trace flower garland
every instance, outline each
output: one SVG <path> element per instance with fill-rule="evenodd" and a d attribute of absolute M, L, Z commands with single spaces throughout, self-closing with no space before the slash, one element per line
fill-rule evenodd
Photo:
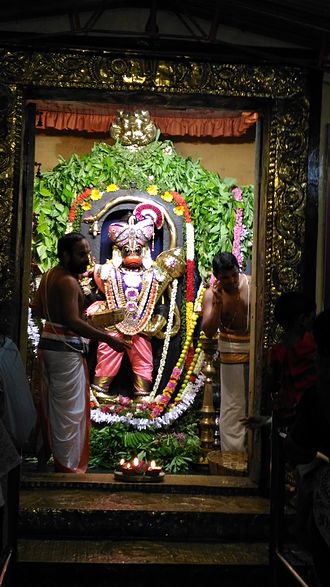
<path fill-rule="evenodd" d="M 106 192 L 100 192 L 98 189 L 91 187 L 87 189 L 82 193 L 78 195 L 72 203 L 68 215 L 67 232 L 72 232 L 74 223 L 76 219 L 77 213 L 77 206 L 82 211 L 86 211 L 90 210 L 92 206 L 88 200 L 89 197 L 93 201 L 97 201 L 101 199 L 104 193 L 109 192 L 117 191 L 119 188 L 115 184 L 111 184 L 107 187 Z"/>
<path fill-rule="evenodd" d="M 201 339 L 194 350 L 193 341 L 193 336 L 198 317 L 198 312 L 194 312 L 194 275 L 195 271 L 194 250 L 194 231 L 189 210 L 186 202 L 182 196 L 175 191 L 161 193 L 160 198 L 167 202 L 175 202 L 174 213 L 179 216 L 184 216 L 186 224 L 186 264 L 187 268 L 186 289 L 186 335 L 181 354 L 166 386 L 157 402 L 147 402 L 147 406 L 150 411 L 150 421 L 157 420 L 169 403 L 180 380 L 184 365 L 187 369 L 181 391 L 177 394 L 173 409 L 178 407 L 186 396 L 189 397 L 190 386 L 194 385 L 197 376 L 193 374 L 196 365 L 200 363 L 201 351 Z M 176 298 L 177 284 L 173 284 L 169 315 L 163 348 L 162 356 L 156 380 L 150 396 L 151 401 L 155 398 L 166 362 L 174 316 L 174 303 Z M 100 200 L 106 192 L 101 192 L 94 188 L 89 188 L 77 197 L 72 204 L 69 212 L 68 223 L 68 231 L 72 229 L 73 224 L 76 218 L 78 205 L 84 210 L 92 209 L 89 200 Z M 108 407 L 92 409 L 92 418 L 95 422 L 99 421 L 100 413 L 108 412 Z M 153 183 L 146 188 L 149 195 L 158 196 L 158 186 Z M 113 192 L 119 189 L 116 184 L 110 184 L 107 188 L 107 192 Z M 129 417 L 106 413 L 108 418 L 114 418 L 117 422 L 119 417 Z M 150 176 L 149 181 L 153 182 L 154 178 Z M 135 418 L 140 422 L 141 418 Z M 196 297 L 200 298 L 201 294 Z"/>
<path fill-rule="evenodd" d="M 176 191 L 166 192 L 160 198 L 168 202 L 175 201 L 177 205 L 174 209 L 174 213 L 178 215 L 184 216 L 186 223 L 186 265 L 187 269 L 186 286 L 186 336 L 188 333 L 188 329 L 192 319 L 194 298 L 194 283 L 195 263 L 194 228 L 192 224 L 190 213 L 186 202 L 182 196 Z M 188 369 L 193 356 L 194 350 L 192 343 L 187 353 L 186 363 Z"/>
<path fill-rule="evenodd" d="M 37 356 L 37 351 L 40 338 L 40 333 L 39 328 L 36 324 L 32 316 L 32 312 L 30 307 L 29 306 L 28 313 L 28 326 L 27 324 L 28 340 L 32 342 L 31 343 L 34 355 Z"/>
<path fill-rule="evenodd" d="M 235 221 L 233 241 L 232 248 L 232 253 L 236 258 L 238 262 L 240 268 L 242 268 L 243 263 L 241 251 L 241 242 L 246 232 L 246 229 L 243 223 L 243 208 L 240 207 L 236 209 L 235 216 Z M 236 201 L 242 201 L 242 190 L 237 187 L 232 190 L 233 196 Z M 212 286 L 216 279 L 212 272 L 210 279 L 209 285 Z"/>
<path fill-rule="evenodd" d="M 178 279 L 174 279 L 172 283 L 172 287 L 170 303 L 169 313 L 163 346 L 162 354 L 158 370 L 157 376 L 154 383 L 153 388 L 149 396 L 150 401 L 155 398 L 162 377 L 166 362 L 169 346 L 173 324 L 174 319 L 175 307 L 178 285 Z"/>
<path fill-rule="evenodd" d="M 173 406 L 173 408 L 164 414 L 151 419 L 143 417 L 139 418 L 128 412 L 124 415 L 114 414 L 110 413 L 103 409 L 91 409 L 91 420 L 98 424 L 105 424 L 110 425 L 119 422 L 133 427 L 138 430 L 144 430 L 148 428 L 152 428 L 159 429 L 165 426 L 169 426 L 186 411 L 187 411 L 194 401 L 197 395 L 203 386 L 205 381 L 205 375 L 201 373 L 196 379 L 194 383 L 189 383 L 185 390 L 184 396 L 181 401 Z"/>
<path fill-rule="evenodd" d="M 92 409 L 91 414 L 91 419 L 96 422 L 124 422 L 136 426 L 136 421 L 140 422 L 141 418 L 136 418 L 131 410 L 135 410 L 139 412 L 148 411 L 150 420 L 158 419 L 169 403 L 181 377 L 187 353 L 191 343 L 199 313 L 194 312 L 189 330 L 189 334 L 183 346 L 181 354 L 171 374 L 168 382 L 157 402 L 150 402 L 146 401 L 142 404 L 139 402 L 134 405 L 134 401 L 129 398 L 119 396 L 118 400 L 121 407 L 128 408 L 128 412 L 124 415 L 119 415 L 123 408 L 114 407 L 115 414 L 111 413 L 111 408 L 108 406 Z M 190 391 L 199 378 L 204 358 L 204 354 L 202 350 L 202 339 L 206 336 L 201 333 L 193 358 L 183 381 L 181 389 L 178 393 L 172 406 L 168 411 L 168 413 L 175 409 L 180 404 L 186 405 L 186 396 L 190 398 Z M 201 285 L 195 306 L 197 310 L 205 290 Z M 175 410 L 174 414 L 179 414 L 182 412 Z M 142 417 L 143 421 L 147 419 Z"/>
<path fill-rule="evenodd" d="M 241 251 L 241 240 L 243 232 L 244 227 L 243 226 L 243 207 L 237 207 L 235 215 L 235 221 L 233 242 L 232 249 L 232 253 L 236 258 L 240 267 L 243 265 L 243 261 Z M 242 197 L 242 190 L 237 187 L 232 190 L 235 201 L 241 202 L 243 198 Z"/>
<path fill-rule="evenodd" d="M 186 358 L 191 345 L 198 317 L 198 313 L 193 313 L 189 326 L 188 332 L 178 360 L 171 374 L 168 382 L 156 406 L 151 413 L 151 417 L 160 415 L 159 414 L 163 411 L 170 401 L 175 391 L 182 374 L 184 364 L 186 363 Z M 199 354 L 201 349 L 201 341 L 199 341 L 195 352 L 196 360 L 193 359 L 191 362 L 183 383 L 183 386 L 187 384 L 191 376 Z M 203 296 L 204 289 L 201 289 L 200 296 Z M 177 397 L 179 401 L 182 394 L 179 393 Z"/>
<path fill-rule="evenodd" d="M 203 331 L 201 331 L 197 345 L 188 367 L 185 377 L 183 382 L 182 389 L 184 389 L 185 385 L 194 378 L 194 374 L 198 374 L 201 370 L 203 365 L 204 359 L 204 353 L 202 350 L 202 342 L 204 338 L 205 340 L 205 335 Z M 196 323 L 199 315 L 199 311 L 201 304 L 202 299 L 205 291 L 205 287 L 201 284 L 199 288 L 193 310 L 195 310 L 191 318 L 191 326 L 190 335 L 192 339 L 194 332 Z M 175 398 L 175 402 L 179 402 L 183 392 L 179 392 Z M 187 352 L 189 352 L 191 345 L 190 345 Z"/>

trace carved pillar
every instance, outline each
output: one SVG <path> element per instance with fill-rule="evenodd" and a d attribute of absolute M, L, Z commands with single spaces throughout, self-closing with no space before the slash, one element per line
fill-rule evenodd
<path fill-rule="evenodd" d="M 213 338 L 203 338 L 202 343 L 203 350 L 205 354 L 205 359 L 203 371 L 206 377 L 204 387 L 203 404 L 200 412 L 201 416 L 199 423 L 201 445 L 203 457 L 205 458 L 208 452 L 214 448 L 215 411 L 213 399 L 213 384 L 216 371 L 213 362 L 213 357 L 217 349 L 217 337 Z"/>

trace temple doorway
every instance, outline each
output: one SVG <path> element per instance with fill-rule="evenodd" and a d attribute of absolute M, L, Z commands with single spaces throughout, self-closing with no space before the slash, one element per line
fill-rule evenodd
<path fill-rule="evenodd" d="M 159 108 L 155 110 L 155 117 L 165 129 L 164 139 L 172 142 L 177 153 L 182 157 L 200 161 L 210 174 L 214 173 L 234 188 L 244 186 L 253 191 L 254 187 L 259 185 L 259 161 L 258 146 L 260 142 L 260 121 L 257 113 L 219 109 L 206 110 L 197 108 L 166 111 Z M 36 112 L 35 161 L 36 175 L 51 172 L 61 157 L 61 161 L 85 156 L 95 143 L 113 144 L 109 131 L 97 132 L 93 129 L 98 125 L 107 124 L 114 119 L 120 105 L 105 106 L 94 104 L 59 102 L 55 103 L 38 101 L 35 104 Z M 244 272 L 253 273 L 252 230 L 250 237 L 250 253 L 244 257 Z M 254 363 L 254 342 L 251 346 L 251 365 Z M 248 402 L 254 407 L 256 399 L 252 396 Z M 252 304 L 255 304 L 255 295 L 252 294 Z M 251 375 L 252 388 L 255 375 Z M 219 411 L 219 399 L 215 409 Z M 174 137 L 170 134 L 171 127 Z M 258 202 L 255 208 L 259 209 Z M 151 185 L 154 180 L 150 178 Z M 254 313 L 252 306 L 252 318 Z"/>

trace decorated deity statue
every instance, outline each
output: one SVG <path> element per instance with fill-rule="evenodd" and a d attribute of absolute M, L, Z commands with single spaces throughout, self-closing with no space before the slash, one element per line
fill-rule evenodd
<path fill-rule="evenodd" d="M 99 316 L 112 316 L 117 313 L 117 317 L 109 322 L 107 329 L 119 337 L 124 337 L 131 341 L 131 348 L 126 351 L 129 358 L 133 374 L 134 397 L 145 396 L 149 394 L 153 371 L 153 356 L 151 342 L 153 335 L 163 339 L 163 329 L 167 322 L 162 306 L 163 296 L 171 287 L 171 283 L 184 273 L 185 263 L 181 247 L 164 251 L 153 261 L 149 244 L 154 238 L 154 229 L 160 229 L 164 221 L 164 212 L 161 206 L 147 203 L 142 203 L 136 206 L 128 222 L 114 222 L 109 225 L 108 233 L 112 246 L 112 258 L 104 264 L 96 264 L 93 269 L 93 275 L 96 286 L 105 295 L 105 302 L 94 302 L 87 310 L 87 314 L 93 321 Z M 115 352 L 108 345 L 99 343 L 97 351 L 97 360 L 94 379 L 94 387 L 100 391 L 111 394 L 111 384 L 120 369 L 124 353 Z M 174 302 L 175 324 L 173 331 L 178 332 L 180 315 Z"/>

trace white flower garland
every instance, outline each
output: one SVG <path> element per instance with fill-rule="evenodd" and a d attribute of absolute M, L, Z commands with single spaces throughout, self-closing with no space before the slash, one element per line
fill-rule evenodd
<path fill-rule="evenodd" d="M 171 297 L 170 302 L 169 314 L 163 347 L 162 354 L 157 375 L 156 379 L 154 383 L 153 388 L 149 396 L 149 401 L 153 400 L 157 393 L 158 389 L 163 373 L 167 358 L 167 357 L 173 324 L 175 307 L 178 285 L 178 279 L 174 279 L 172 285 Z"/>
<path fill-rule="evenodd" d="M 205 287 L 202 281 L 199 286 L 197 294 L 195 299 L 194 306 L 194 312 L 197 313 L 201 310 L 200 309 L 202 294 L 204 294 L 205 288 Z"/>
<path fill-rule="evenodd" d="M 194 248 L 194 229 L 193 225 L 191 222 L 187 223 L 186 224 L 186 256 L 187 260 L 195 261 L 194 260 L 195 253 Z"/>
<path fill-rule="evenodd" d="M 193 404 L 196 396 L 204 384 L 206 377 L 201 372 L 194 383 L 188 383 L 184 391 L 180 402 L 163 415 L 151 420 L 144 418 L 135 418 L 132 414 L 128 413 L 122 417 L 116 414 L 103 413 L 100 409 L 91 409 L 91 420 L 98 424 L 104 424 L 111 425 L 117 423 L 121 423 L 127 425 L 132 426 L 138 430 L 144 430 L 148 428 L 152 428 L 159 429 L 165 426 L 169 426 Z"/>
<path fill-rule="evenodd" d="M 37 355 L 37 350 L 39 342 L 40 336 L 39 328 L 35 323 L 32 314 L 31 308 L 29 308 L 28 313 L 28 321 L 27 328 L 28 338 L 31 342 L 34 354 Z"/>
<path fill-rule="evenodd" d="M 205 354 L 203 350 L 202 349 L 197 359 L 196 364 L 194 371 L 193 371 L 196 375 L 201 372 L 205 359 Z"/>

